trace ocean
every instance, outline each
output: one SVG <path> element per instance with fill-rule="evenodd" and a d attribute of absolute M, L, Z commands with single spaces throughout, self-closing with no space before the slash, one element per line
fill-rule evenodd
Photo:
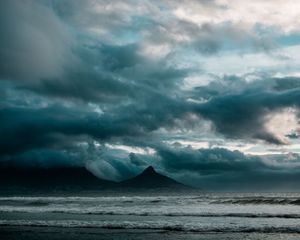
<path fill-rule="evenodd" d="M 239 239 L 242 235 L 244 239 L 262 239 L 269 239 L 300 239 L 300 193 L 187 193 L 136 193 L 107 193 L 84 196 L 80 195 L 30 196 L 0 196 L 0 226 L 1 234 L 7 238 L 16 237 L 15 233 L 37 234 L 42 231 L 48 233 L 51 240 L 51 229 L 61 229 L 56 231 L 57 237 L 62 230 L 82 237 L 85 232 L 94 233 L 87 236 L 97 239 L 126 239 L 126 235 L 131 237 L 127 239 L 146 239 L 141 237 L 147 233 L 148 239 L 157 239 L 158 235 L 173 237 L 180 236 L 184 239 L 206 236 L 205 240 L 213 236 L 217 239 Z"/>

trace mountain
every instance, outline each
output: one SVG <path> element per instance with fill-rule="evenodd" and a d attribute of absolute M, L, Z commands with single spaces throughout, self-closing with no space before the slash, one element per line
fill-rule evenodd
<path fill-rule="evenodd" d="M 40 192 L 82 191 L 84 192 L 89 191 L 114 190 L 120 191 L 134 189 L 142 190 L 151 189 L 175 189 L 173 190 L 192 189 L 170 178 L 156 172 L 152 166 L 147 168 L 140 174 L 130 179 L 118 183 L 98 178 L 85 168 L 81 167 L 57 168 L 16 168 L 10 167 L 4 168 L 0 168 L 0 192 L 18 192 L 22 191 L 35 192 L 35 191 Z"/>
<path fill-rule="evenodd" d="M 163 175 L 156 172 L 152 166 L 147 167 L 142 173 L 132 178 L 119 183 L 118 186 L 120 186 L 124 188 L 153 189 L 163 188 L 166 189 L 166 188 L 171 189 L 187 189 L 191 188 L 174 180 L 168 177 Z"/>
<path fill-rule="evenodd" d="M 114 187 L 116 183 L 108 180 L 100 179 L 95 176 L 89 171 L 82 167 L 56 168 L 9 168 L 0 168 L 0 190 L 30 190 L 49 191 L 82 190 L 86 191 L 93 190 L 101 190 L 101 189 Z"/>

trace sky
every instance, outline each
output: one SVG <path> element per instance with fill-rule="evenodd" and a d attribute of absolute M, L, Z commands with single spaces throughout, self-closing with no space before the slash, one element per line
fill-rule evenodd
<path fill-rule="evenodd" d="M 0 166 L 37 167 L 66 167 L 83 166 L 101 178 L 118 181 L 134 176 L 150 165 L 159 172 L 185 183 L 211 190 L 257 190 L 261 189 L 289 191 L 298 189 L 300 178 L 300 64 L 300 2 L 291 0 L 244 1 L 240 0 L 129 0 L 123 1 L 87 0 L 11 0 L 0 2 Z"/>

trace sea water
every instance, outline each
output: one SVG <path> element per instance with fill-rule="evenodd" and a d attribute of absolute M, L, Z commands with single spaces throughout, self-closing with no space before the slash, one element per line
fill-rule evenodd
<path fill-rule="evenodd" d="M 0 226 L 25 226 L 73 228 L 80 227 L 114 229 L 151 229 L 171 231 L 213 233 L 300 233 L 300 193 L 200 193 L 162 194 L 158 193 L 146 194 L 133 193 L 119 194 L 99 194 L 92 196 L 7 196 L 0 196 Z"/>

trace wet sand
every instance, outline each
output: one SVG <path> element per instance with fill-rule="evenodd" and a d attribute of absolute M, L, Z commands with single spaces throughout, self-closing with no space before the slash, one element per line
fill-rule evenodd
<path fill-rule="evenodd" d="M 150 230 L 136 230 L 132 229 L 128 230 L 120 229 L 107 229 L 85 228 L 68 228 L 46 227 L 16 226 L 0 226 L 0 239 L 7 240 L 41 240 L 45 239 L 58 240 L 67 240 L 71 239 L 82 240 L 131 240 L 189 240 L 187 239 L 196 240 L 241 240 L 239 239 L 248 240 L 258 240 L 262 239 L 267 240 L 300 240 L 300 234 L 287 233 L 285 234 L 275 234 L 253 233 L 209 233 L 185 232 Z"/>

